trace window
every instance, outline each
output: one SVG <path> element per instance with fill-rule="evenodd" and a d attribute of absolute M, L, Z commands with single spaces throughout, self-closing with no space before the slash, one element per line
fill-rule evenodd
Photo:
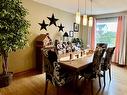
<path fill-rule="evenodd" d="M 97 19 L 96 30 L 96 43 L 107 43 L 108 45 L 108 47 L 112 47 L 115 46 L 116 37 L 117 25 L 117 18 L 108 18 L 104 19 Z"/>

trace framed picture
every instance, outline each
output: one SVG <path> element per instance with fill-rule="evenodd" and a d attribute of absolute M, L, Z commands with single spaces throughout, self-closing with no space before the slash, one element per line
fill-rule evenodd
<path fill-rule="evenodd" d="M 74 36 L 74 31 L 69 31 L 69 36 L 72 37 Z"/>
<path fill-rule="evenodd" d="M 78 32 L 79 30 L 79 24 L 74 23 L 73 26 L 73 28 L 74 32 Z"/>

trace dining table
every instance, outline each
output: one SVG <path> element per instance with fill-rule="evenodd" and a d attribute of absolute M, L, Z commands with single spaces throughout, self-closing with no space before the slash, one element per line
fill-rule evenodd
<path fill-rule="evenodd" d="M 93 59 L 94 53 L 91 53 L 87 54 L 89 53 L 85 53 L 77 52 L 79 53 L 75 52 L 77 53 L 72 53 L 66 54 L 63 56 L 59 57 L 59 63 L 61 67 L 67 70 L 75 73 L 75 86 L 77 90 L 79 75 L 81 70 L 85 69 L 86 67 L 92 63 Z"/>
<path fill-rule="evenodd" d="M 74 70 L 76 72 L 78 72 L 85 68 L 87 65 L 91 64 L 93 60 L 93 56 L 94 54 L 93 53 L 87 54 L 82 54 L 82 57 L 80 53 L 70 53 L 70 55 L 66 54 L 66 55 L 59 58 L 59 63 L 62 67 L 67 69 Z"/>

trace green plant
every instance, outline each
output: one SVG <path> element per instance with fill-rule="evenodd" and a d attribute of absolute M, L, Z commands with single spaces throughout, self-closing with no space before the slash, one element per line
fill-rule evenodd
<path fill-rule="evenodd" d="M 76 45 L 80 44 L 80 48 L 83 48 L 83 41 L 81 39 L 77 38 L 73 38 L 72 41 L 72 43 L 76 43 L 74 44 Z"/>
<path fill-rule="evenodd" d="M 23 6 L 21 1 L 19 0 L 1 0 L 0 3 L 0 54 L 2 57 L 2 62 L 3 74 L 7 74 L 8 70 L 8 64 L 7 60 L 9 52 L 16 51 L 18 49 L 22 49 L 27 43 L 28 38 L 27 40 L 27 38 L 28 30 L 27 30 L 30 25 L 28 21 L 26 19 L 25 21 L 25 16 L 26 16 L 28 12 L 27 11 Z"/>

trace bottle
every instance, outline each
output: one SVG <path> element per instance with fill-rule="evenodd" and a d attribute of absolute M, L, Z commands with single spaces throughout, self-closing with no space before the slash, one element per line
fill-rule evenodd
<path fill-rule="evenodd" d="M 82 50 L 81 52 L 81 58 L 82 56 Z"/>
<path fill-rule="evenodd" d="M 72 59 L 72 54 L 70 54 L 70 59 Z"/>

